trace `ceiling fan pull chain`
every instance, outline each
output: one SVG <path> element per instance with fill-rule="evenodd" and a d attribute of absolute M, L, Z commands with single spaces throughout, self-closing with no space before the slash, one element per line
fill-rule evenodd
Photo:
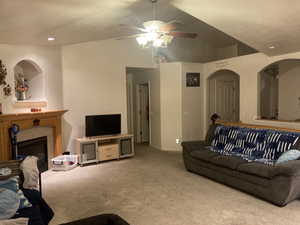
<path fill-rule="evenodd" d="M 153 15 L 153 20 L 156 20 L 156 8 L 157 0 L 151 0 L 152 4 L 152 10 L 153 14 L 152 17 Z"/>

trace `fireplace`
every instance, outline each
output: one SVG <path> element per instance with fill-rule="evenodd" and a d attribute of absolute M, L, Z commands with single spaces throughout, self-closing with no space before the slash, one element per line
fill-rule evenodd
<path fill-rule="evenodd" d="M 17 148 L 18 156 L 22 157 L 23 158 L 26 156 L 36 156 L 38 159 L 38 167 L 41 173 L 47 170 L 48 170 L 48 153 L 47 136 L 42 136 L 44 137 L 40 137 L 28 140 L 22 141 L 17 143 Z"/>
<path fill-rule="evenodd" d="M 29 113 L 18 113 L 4 114 L 0 115 L 0 160 L 12 160 L 12 149 L 10 137 L 9 130 L 14 123 L 19 126 L 21 131 L 18 136 L 18 141 L 24 141 L 30 139 L 37 138 L 37 136 L 20 140 L 22 139 L 19 138 L 21 132 L 29 129 L 43 128 L 47 128 L 51 129 L 51 140 L 49 139 L 49 135 L 40 134 L 39 136 L 48 136 L 48 159 L 50 160 L 54 157 L 62 154 L 62 129 L 61 125 L 62 115 L 68 111 L 66 110 L 56 110 L 52 111 L 48 111 Z"/>

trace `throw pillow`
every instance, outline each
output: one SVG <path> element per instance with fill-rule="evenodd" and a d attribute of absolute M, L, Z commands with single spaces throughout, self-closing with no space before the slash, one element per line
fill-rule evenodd
<path fill-rule="evenodd" d="M 19 209 L 20 201 L 20 200 L 17 194 L 14 192 L 10 190 L 6 189 L 0 189 L 0 200 L 1 198 L 0 205 L 0 220 L 7 219 L 8 219 L 15 215 L 18 209 Z M 0 221 L 0 224 L 2 224 L 2 221 Z"/>
<path fill-rule="evenodd" d="M 29 219 L 30 218 L 19 218 L 17 219 L 1 220 L 0 223 L 2 225 L 28 225 Z"/>
<path fill-rule="evenodd" d="M 18 194 L 20 200 L 20 204 L 19 209 L 27 208 L 32 206 L 30 202 L 28 200 L 24 195 L 22 191 L 22 190 L 19 189 L 18 176 L 16 176 L 9 178 L 10 179 L 0 181 L 0 188 L 8 189 Z"/>
<path fill-rule="evenodd" d="M 37 164 L 38 158 L 34 156 L 27 156 L 23 161 L 20 166 L 21 171 L 22 170 L 24 177 L 23 188 L 28 189 L 32 189 L 39 190 L 39 172 Z"/>
<path fill-rule="evenodd" d="M 300 158 L 300 151 L 296 149 L 293 149 L 289 150 L 283 153 L 277 160 L 275 164 L 277 165 L 278 164 L 292 160 L 295 160 Z"/>

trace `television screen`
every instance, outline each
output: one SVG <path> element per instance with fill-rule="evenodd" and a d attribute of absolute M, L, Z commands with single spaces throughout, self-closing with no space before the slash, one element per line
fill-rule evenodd
<path fill-rule="evenodd" d="M 120 134 L 121 132 L 121 114 L 112 114 L 110 115 L 90 115 L 86 116 L 86 137 L 88 137 L 106 135 Z"/>

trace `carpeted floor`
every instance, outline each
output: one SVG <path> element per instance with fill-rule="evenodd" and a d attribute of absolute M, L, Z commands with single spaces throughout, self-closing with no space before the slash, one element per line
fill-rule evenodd
<path fill-rule="evenodd" d="M 55 212 L 55 218 L 50 225 L 54 225 L 103 213 L 114 213 L 120 215 L 132 225 L 295 225 L 300 224 L 300 201 L 294 201 L 284 208 L 280 208 L 244 193 L 186 171 L 182 162 L 181 153 L 175 152 L 162 152 L 146 146 L 138 146 L 134 158 L 83 167 L 78 167 L 73 170 L 65 172 L 55 172 L 49 171 L 43 174 L 44 196 Z"/>

